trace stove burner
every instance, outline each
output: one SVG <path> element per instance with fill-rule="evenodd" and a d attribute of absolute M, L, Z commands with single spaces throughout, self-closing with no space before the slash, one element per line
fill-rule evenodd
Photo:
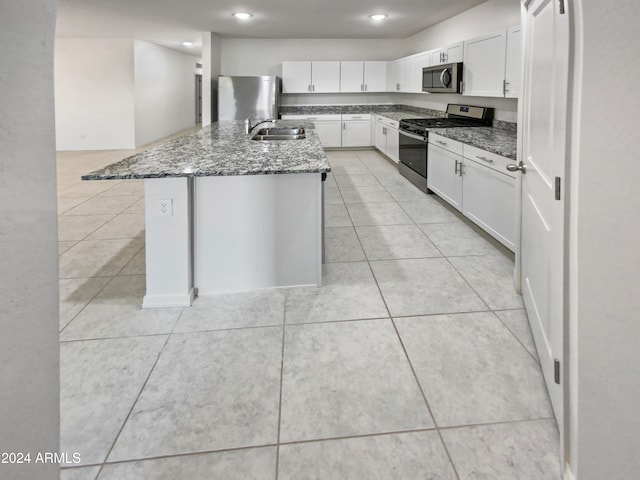
<path fill-rule="evenodd" d="M 402 119 L 400 122 L 400 129 L 420 135 L 426 135 L 429 129 L 461 127 L 466 127 L 485 126 L 489 124 L 486 120 L 463 118 L 449 117 L 447 118 L 429 118 L 407 119 Z"/>

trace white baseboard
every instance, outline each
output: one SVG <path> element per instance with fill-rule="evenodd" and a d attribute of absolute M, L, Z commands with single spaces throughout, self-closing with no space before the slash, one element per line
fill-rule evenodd
<path fill-rule="evenodd" d="M 142 304 L 142 308 L 159 308 L 182 307 L 190 307 L 192 304 L 195 297 L 195 290 L 193 288 L 187 295 L 145 295 Z"/>

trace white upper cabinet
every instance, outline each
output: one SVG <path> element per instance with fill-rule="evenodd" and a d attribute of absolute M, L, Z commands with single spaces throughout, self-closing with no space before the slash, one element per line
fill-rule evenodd
<path fill-rule="evenodd" d="M 519 26 L 510 27 L 507 31 L 506 69 L 505 76 L 505 97 L 516 98 L 519 96 L 521 80 L 521 66 L 522 54 L 521 31 L 521 27 Z"/>
<path fill-rule="evenodd" d="M 410 90 L 408 91 L 417 92 L 422 92 L 422 68 L 430 66 L 431 51 L 427 51 L 413 56 L 412 59 L 411 78 L 408 86 Z"/>
<path fill-rule="evenodd" d="M 506 54 L 506 31 L 503 30 L 494 34 L 487 35 L 473 39 L 464 42 L 463 77 L 463 94 L 467 95 L 491 97 L 504 97 L 505 66 Z"/>
<path fill-rule="evenodd" d="M 389 91 L 396 92 L 400 92 L 402 87 L 402 59 L 398 59 L 390 62 L 389 68 L 390 72 L 390 80 Z"/>
<path fill-rule="evenodd" d="M 400 91 L 405 92 L 409 92 L 414 91 L 414 83 L 412 75 L 412 71 L 413 57 L 405 57 L 401 59 L 401 84 Z"/>
<path fill-rule="evenodd" d="M 340 92 L 382 92 L 386 91 L 387 77 L 387 61 L 373 61 L 369 62 L 357 61 L 342 61 L 341 67 Z"/>
<path fill-rule="evenodd" d="M 282 81 L 283 85 L 283 93 L 310 93 L 312 83 L 311 76 L 311 62 L 283 62 L 283 77 Z"/>
<path fill-rule="evenodd" d="M 334 93 L 340 91 L 340 61 L 323 61 L 321 62 L 283 62 L 283 93 Z"/>
<path fill-rule="evenodd" d="M 463 61 L 463 42 L 458 42 L 448 46 L 431 51 L 431 56 L 430 65 L 437 65 L 451 63 L 457 63 Z"/>
<path fill-rule="evenodd" d="M 332 93 L 340 91 L 340 61 L 323 61 L 321 62 L 312 62 L 312 92 L 317 93 Z"/>
<path fill-rule="evenodd" d="M 364 92 L 364 62 L 360 61 L 343 61 L 341 63 L 340 92 Z"/>
<path fill-rule="evenodd" d="M 366 61 L 364 64 L 364 78 L 365 92 L 384 92 L 388 89 L 386 87 L 387 73 L 387 61 Z"/>

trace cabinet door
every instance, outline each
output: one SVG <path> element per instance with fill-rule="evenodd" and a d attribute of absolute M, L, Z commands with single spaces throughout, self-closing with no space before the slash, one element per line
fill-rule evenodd
<path fill-rule="evenodd" d="M 376 118 L 375 125 L 375 148 L 382 152 L 386 154 L 387 150 L 387 139 L 386 135 L 385 126 L 381 119 Z"/>
<path fill-rule="evenodd" d="M 430 51 L 430 66 L 434 66 L 446 63 L 444 59 L 445 52 L 443 48 L 441 48 Z"/>
<path fill-rule="evenodd" d="M 508 28 L 507 33 L 506 68 L 505 77 L 505 96 L 511 98 L 516 98 L 519 96 L 521 80 L 521 61 L 522 57 L 521 30 L 520 26 Z"/>
<path fill-rule="evenodd" d="M 506 52 L 506 30 L 497 33 L 481 37 L 464 42 L 463 85 L 463 94 L 473 96 L 504 97 L 504 87 Z"/>
<path fill-rule="evenodd" d="M 397 128 L 387 126 L 386 129 L 387 135 L 387 156 L 397 163 L 399 162 L 399 133 Z"/>
<path fill-rule="evenodd" d="M 470 219 L 511 250 L 515 250 L 516 224 L 516 179 L 501 173 L 465 158 L 463 169 L 463 213 Z"/>
<path fill-rule="evenodd" d="M 341 61 L 340 78 L 340 92 L 364 92 L 364 62 L 358 61 Z"/>
<path fill-rule="evenodd" d="M 369 120 L 350 120 L 342 122 L 343 126 L 342 137 L 342 147 L 362 147 L 371 146 L 371 128 Z"/>
<path fill-rule="evenodd" d="M 415 91 L 415 83 L 412 75 L 413 57 L 406 57 L 401 60 L 401 82 L 400 91 L 405 92 L 411 92 Z"/>
<path fill-rule="evenodd" d="M 410 83 L 412 91 L 418 92 L 422 92 L 422 79 L 423 77 L 422 72 L 422 68 L 430 66 L 431 56 L 431 52 L 424 52 L 417 55 L 412 58 L 411 82 Z"/>
<path fill-rule="evenodd" d="M 311 90 L 311 62 L 283 62 L 283 93 L 309 93 Z"/>
<path fill-rule="evenodd" d="M 341 120 L 325 120 L 323 121 L 314 121 L 315 130 L 323 147 L 341 147 L 342 143 L 342 137 Z"/>
<path fill-rule="evenodd" d="M 398 59 L 391 62 L 391 84 L 389 90 L 393 92 L 397 92 L 401 91 L 402 85 L 402 60 Z"/>
<path fill-rule="evenodd" d="M 457 63 L 463 61 L 463 42 L 459 42 L 448 46 L 444 49 L 444 57 L 445 63 Z"/>
<path fill-rule="evenodd" d="M 387 83 L 387 61 L 372 61 L 370 62 L 364 62 L 364 83 L 366 92 L 385 92 Z"/>
<path fill-rule="evenodd" d="M 317 93 L 336 93 L 340 92 L 340 61 L 333 61 L 331 62 L 312 62 L 312 92 Z"/>
<path fill-rule="evenodd" d="M 431 144 L 428 144 L 427 187 L 458 210 L 462 210 L 462 178 L 459 174 L 462 162 L 462 156 L 453 153 Z"/>

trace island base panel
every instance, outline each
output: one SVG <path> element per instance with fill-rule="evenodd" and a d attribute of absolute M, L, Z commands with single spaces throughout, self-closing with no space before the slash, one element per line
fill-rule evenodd
<path fill-rule="evenodd" d="M 193 266 L 193 178 L 154 178 L 145 180 L 145 245 L 146 267 L 146 294 L 143 300 L 143 308 L 175 307 L 190 306 L 195 296 Z"/>
<path fill-rule="evenodd" d="M 298 174 L 210 177 L 197 177 L 195 185 L 195 277 L 198 294 L 202 295 L 264 288 L 322 284 L 322 173 L 302 173 Z"/>

